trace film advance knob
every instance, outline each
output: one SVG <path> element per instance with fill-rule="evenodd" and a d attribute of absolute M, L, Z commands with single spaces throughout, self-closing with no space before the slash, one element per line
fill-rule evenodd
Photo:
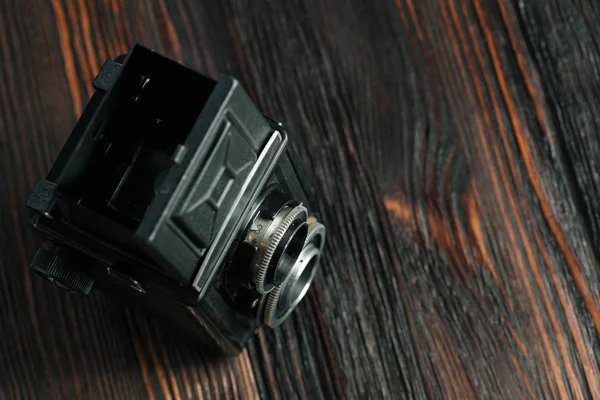
<path fill-rule="evenodd" d="M 57 286 L 75 293 L 87 295 L 91 292 L 94 284 L 94 279 L 80 270 L 68 256 L 43 249 L 39 249 L 32 261 L 31 265 L 31 269 Z"/>

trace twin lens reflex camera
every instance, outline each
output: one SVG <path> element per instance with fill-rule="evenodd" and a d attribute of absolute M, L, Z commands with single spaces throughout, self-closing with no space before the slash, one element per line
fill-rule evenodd
<path fill-rule="evenodd" d="M 38 250 L 30 264 L 33 270 L 61 288 L 86 295 L 97 287 L 143 307 L 229 354 L 236 354 L 261 326 L 276 327 L 286 319 L 306 293 L 317 270 L 325 239 L 325 227 L 316 218 L 306 199 L 301 170 L 287 149 L 288 136 L 282 124 L 262 115 L 234 77 L 224 76 L 215 81 L 137 44 L 128 54 L 105 62 L 94 81 L 94 93 L 46 178 L 38 182 L 27 200 L 27 206 L 31 209 L 30 224 L 46 238 L 50 245 Z"/>

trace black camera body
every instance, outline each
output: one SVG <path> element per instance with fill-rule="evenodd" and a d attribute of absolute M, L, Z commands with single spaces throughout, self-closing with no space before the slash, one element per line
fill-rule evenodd
<path fill-rule="evenodd" d="M 262 325 L 275 327 L 285 319 L 306 293 L 317 269 L 325 238 L 325 228 L 316 219 L 308 204 L 300 178 L 301 173 L 286 148 L 288 137 L 282 125 L 262 115 L 235 79 L 225 76 L 215 81 L 137 44 L 128 54 L 106 62 L 94 81 L 95 92 L 45 180 L 38 182 L 26 204 L 32 211 L 29 223 L 52 243 L 51 249 L 39 249 L 31 264 L 33 270 L 58 285 L 74 292 L 88 294 L 97 286 L 161 315 L 173 324 L 198 336 L 229 354 L 236 354 Z"/>

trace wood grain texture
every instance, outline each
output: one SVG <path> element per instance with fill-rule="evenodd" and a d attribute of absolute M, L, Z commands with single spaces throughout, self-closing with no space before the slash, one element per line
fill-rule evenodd
<path fill-rule="evenodd" d="M 136 1 L 114 0 L 0 0 L 0 399 L 358 398 L 464 399 L 473 398 L 600 398 L 600 45 L 600 9 L 594 0 L 423 0 L 292 0 Z M 44 176 L 92 92 L 91 81 L 104 60 L 125 52 L 136 40 L 211 76 L 226 73 L 238 77 L 261 108 L 287 123 L 302 161 L 312 168 L 312 198 L 323 213 L 329 234 L 326 257 L 310 294 L 282 329 L 262 331 L 238 358 L 210 358 L 203 347 L 99 292 L 86 299 L 69 295 L 31 275 L 27 267 L 38 241 L 26 225 L 25 197 L 36 180 Z"/>

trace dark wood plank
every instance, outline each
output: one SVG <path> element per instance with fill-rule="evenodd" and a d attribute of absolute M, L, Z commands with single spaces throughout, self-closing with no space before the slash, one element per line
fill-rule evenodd
<path fill-rule="evenodd" d="M 594 1 L 416 0 L 241 1 L 0 0 L 0 399 L 8 398 L 371 398 L 600 398 L 600 201 L 600 134 L 598 7 Z M 30 274 L 27 266 L 38 241 L 26 227 L 24 201 L 34 182 L 45 174 L 92 92 L 90 80 L 105 59 L 123 52 L 136 40 L 209 75 L 228 73 L 239 77 L 257 104 L 291 128 L 295 149 L 312 169 L 312 197 L 324 215 L 329 231 L 327 254 L 313 289 L 291 319 L 280 330 L 263 330 L 238 358 L 211 359 L 201 344 L 182 339 L 176 332 L 99 292 L 87 299 L 66 294 Z"/>

